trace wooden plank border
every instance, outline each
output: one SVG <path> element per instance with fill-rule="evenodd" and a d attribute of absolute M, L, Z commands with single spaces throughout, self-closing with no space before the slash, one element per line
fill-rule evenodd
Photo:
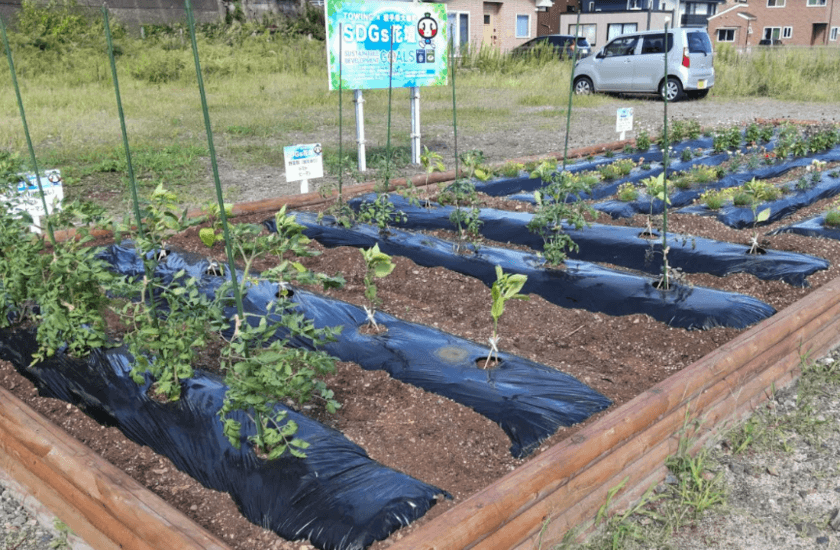
<path fill-rule="evenodd" d="M 183 549 L 229 550 L 228 546 L 180 512 L 51 422 L 4 389 L 0 388 L 0 467 L 32 496 L 44 505 L 90 545 L 99 550 L 121 549 L 140 550 Z"/>
<path fill-rule="evenodd" d="M 569 529 L 589 522 L 606 501 L 607 492 L 628 477 L 628 481 L 615 501 L 619 506 L 641 495 L 651 484 L 664 478 L 664 459 L 676 450 L 679 434 L 686 421 L 700 420 L 703 424 L 699 445 L 767 399 L 772 386 L 780 387 L 796 377 L 802 353 L 819 357 L 840 344 L 840 279 L 836 279 L 749 330 L 585 428 L 392 545 L 391 550 L 490 548 L 535 549 L 539 540 L 544 548 L 558 542 Z"/>
<path fill-rule="evenodd" d="M 782 386 L 797 376 L 801 352 L 822 356 L 840 343 L 840 278 L 768 319 L 565 440 L 391 546 L 392 550 L 481 548 L 496 550 L 504 548 L 531 549 L 559 542 L 569 529 L 588 523 L 605 500 L 608 491 L 626 478 L 628 482 L 613 502 L 619 507 L 637 499 L 650 485 L 664 478 L 664 458 L 675 451 L 680 430 L 687 420 L 704 420 L 695 448 L 732 422 L 740 419 L 768 398 L 769 388 Z M 225 544 L 0 387 L 0 468 L 96 549 L 156 550 L 162 548 L 230 550 Z M 312 193 L 234 205 L 234 215 L 274 211 L 287 204 L 294 207 L 323 204 L 333 199 Z M 623 149 L 631 140 L 571 151 L 570 157 Z M 453 180 L 456 174 L 452 171 L 410 178 L 415 185 Z M 348 196 L 373 191 L 374 183 L 347 187 Z M 517 160 L 522 162 L 539 158 L 563 158 L 557 154 Z M 395 187 L 405 186 L 409 180 L 394 180 Z"/>

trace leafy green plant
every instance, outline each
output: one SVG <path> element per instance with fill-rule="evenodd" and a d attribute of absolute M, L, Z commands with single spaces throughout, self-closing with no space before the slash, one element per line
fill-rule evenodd
<path fill-rule="evenodd" d="M 26 296 L 23 307 L 20 311 L 28 311 L 38 327 L 36 338 L 40 349 L 33 355 L 33 362 L 53 355 L 63 346 L 70 355 L 78 357 L 85 356 L 93 349 L 105 346 L 108 342 L 102 312 L 109 301 L 101 289 L 114 279 L 105 262 L 97 257 L 100 249 L 89 245 L 93 238 L 90 234 L 88 224 L 75 227 L 77 238 L 56 243 L 51 254 L 46 250 L 42 239 L 34 243 L 22 243 L 22 254 L 35 254 L 28 266 L 10 266 L 2 271 L 20 269 L 25 272 L 16 276 L 32 276 L 25 284 Z M 53 220 L 85 219 L 83 212 L 76 215 L 71 213 L 72 206 L 67 205 L 61 219 L 54 215 Z M 4 245 L 4 250 L 11 250 Z"/>
<path fill-rule="evenodd" d="M 604 151 L 604 157 L 607 158 L 611 158 L 615 156 L 615 152 L 612 150 L 608 150 Z"/>
<path fill-rule="evenodd" d="M 612 163 L 598 166 L 597 171 L 605 181 L 611 181 L 630 174 L 635 166 L 633 159 L 621 159 Z"/>
<path fill-rule="evenodd" d="M 494 353 L 495 355 L 495 364 L 498 364 L 498 344 L 500 337 L 498 333 L 498 322 L 504 311 L 504 307 L 506 302 L 511 299 L 516 299 L 529 300 L 528 296 L 519 294 L 527 280 L 527 276 L 523 274 L 510 274 L 504 273 L 501 267 L 497 265 L 496 270 L 497 279 L 493 284 L 491 288 L 492 303 L 491 310 L 491 315 L 493 319 L 493 329 L 492 334 L 489 340 L 491 347 L 485 362 L 485 368 L 490 368 Z"/>
<path fill-rule="evenodd" d="M 193 377 L 193 369 L 199 350 L 203 348 L 211 336 L 211 322 L 222 314 L 214 303 L 198 289 L 196 278 L 186 276 L 183 270 L 175 274 L 168 285 L 154 279 L 143 279 L 140 302 L 128 301 L 121 311 L 121 316 L 124 322 L 130 323 L 128 332 L 122 337 L 134 359 L 131 375 L 136 383 L 143 384 L 147 372 L 154 381 L 151 387 L 152 395 L 164 401 L 178 401 L 181 393 L 181 381 Z M 167 307 L 158 309 L 149 307 L 147 300 Z M 165 315 L 152 318 L 165 308 Z"/>
<path fill-rule="evenodd" d="M 443 163 L 443 157 L 439 153 L 429 150 L 428 147 L 424 146 L 424 151 L 420 156 L 420 162 L 424 169 L 425 175 L 425 185 L 428 185 L 431 175 L 436 172 L 442 172 L 446 169 Z"/>
<path fill-rule="evenodd" d="M 705 192 L 701 195 L 700 200 L 705 206 L 711 210 L 719 210 L 723 205 L 732 195 L 726 190 L 716 190 L 712 189 Z"/>
<path fill-rule="evenodd" d="M 645 152 L 650 149 L 651 141 L 649 133 L 645 130 L 641 130 L 638 135 L 635 142 L 637 150 L 640 152 Z"/>
<path fill-rule="evenodd" d="M 329 413 L 340 407 L 322 377 L 335 370 L 335 359 L 319 349 L 324 343 L 333 340 L 340 327 L 316 328 L 313 321 L 305 318 L 292 301 L 293 292 L 288 286 L 289 282 L 308 284 L 319 283 L 326 287 L 343 285 L 343 279 L 311 272 L 293 258 L 315 254 L 307 247 L 310 241 L 303 233 L 303 227 L 295 222 L 293 216 L 287 215 L 284 207 L 275 214 L 276 232 L 266 234 L 261 226 L 253 224 L 237 224 L 230 227 L 233 255 L 243 263 L 243 271 L 238 281 L 240 293 L 246 294 L 252 283 L 251 271 L 254 261 L 267 255 L 280 258 L 280 262 L 261 274 L 266 278 L 277 283 L 278 290 L 265 315 L 233 319 L 234 331 L 222 353 L 222 364 L 228 389 L 219 415 L 225 435 L 234 447 L 240 448 L 243 437 L 243 422 L 247 421 L 255 433 L 246 437 L 254 446 L 258 455 L 270 460 L 278 457 L 287 451 L 294 456 L 304 456 L 307 443 L 295 437 L 297 426 L 280 406 L 287 400 L 302 403 L 318 398 Z M 228 306 L 232 300 L 233 282 L 229 280 L 217 290 L 217 301 Z M 313 350 L 296 349 L 285 346 L 291 338 L 302 338 L 312 343 Z M 286 336 L 278 339 L 278 331 Z"/>
<path fill-rule="evenodd" d="M 639 192 L 633 183 L 627 182 L 621 185 L 620 185 L 617 191 L 617 197 L 619 201 L 626 202 L 630 202 L 636 200 L 639 196 Z"/>
<path fill-rule="evenodd" d="M 692 152 L 690 148 L 686 148 L 681 151 L 681 155 L 680 157 L 681 161 L 686 162 L 692 160 L 693 156 Z"/>
<path fill-rule="evenodd" d="M 492 169 L 485 164 L 485 160 L 484 153 L 479 150 L 471 150 L 465 152 L 460 155 L 460 159 L 467 172 L 467 177 L 476 179 L 480 181 L 486 181 L 490 179 L 493 173 Z"/>
<path fill-rule="evenodd" d="M 223 236 L 219 207 L 217 203 L 210 203 L 205 208 L 206 214 L 205 219 L 210 222 L 210 226 L 199 229 L 199 237 L 203 244 L 210 248 L 217 242 L 224 242 L 224 234 Z M 227 217 L 232 217 L 232 204 L 225 204 L 225 213 Z"/>
<path fill-rule="evenodd" d="M 380 251 L 377 243 L 371 249 L 360 249 L 365 262 L 366 270 L 364 278 L 365 294 L 370 307 L 364 306 L 366 312 L 369 324 L 376 330 L 379 328 L 374 318 L 375 310 L 381 303 L 377 295 L 377 288 L 375 282 L 375 278 L 383 278 L 390 274 L 394 269 L 395 265 L 391 260 L 390 256 Z"/>
<path fill-rule="evenodd" d="M 406 223 L 407 217 L 403 211 L 397 209 L 391 201 L 387 193 L 379 193 L 373 201 L 365 201 L 360 205 L 358 215 L 358 220 L 364 223 L 375 225 L 379 228 L 380 233 L 384 235 L 388 234 L 391 224 L 398 223 Z"/>
<path fill-rule="evenodd" d="M 450 216 L 450 221 L 457 230 L 457 235 L 459 243 L 456 247 L 458 252 L 467 250 L 465 245 L 468 240 L 472 240 L 474 248 L 479 238 L 482 223 L 478 206 L 478 196 L 472 180 L 467 178 L 462 178 L 452 183 L 439 195 L 438 200 L 442 205 L 451 204 L 455 207 Z"/>
<path fill-rule="evenodd" d="M 653 200 L 656 199 L 660 200 L 666 203 L 666 205 L 670 204 L 670 198 L 666 194 L 664 176 L 664 172 L 656 176 L 651 176 L 642 180 L 640 183 L 645 187 L 646 192 L 651 199 L 651 210 L 653 206 Z"/>
<path fill-rule="evenodd" d="M 744 139 L 746 143 L 751 144 L 758 144 L 760 140 L 760 129 L 759 125 L 755 123 L 750 123 L 746 129 L 744 135 Z"/>
<path fill-rule="evenodd" d="M 534 216 L 527 226 L 530 231 L 541 235 L 544 241 L 544 254 L 547 266 L 561 266 L 567 257 L 566 250 L 577 250 L 578 246 L 563 230 L 563 222 L 580 229 L 588 224 L 585 217 L 586 214 L 594 215 L 594 209 L 586 203 L 577 199 L 581 193 L 589 193 L 591 186 L 583 176 L 563 171 L 559 172 L 549 163 L 545 163 L 531 174 L 532 178 L 538 177 L 551 183 L 542 190 L 535 192 L 536 210 Z"/>
<path fill-rule="evenodd" d="M 707 450 L 703 447 L 693 457 L 689 451 L 693 444 L 693 439 L 686 434 L 690 424 L 687 421 L 679 440 L 677 452 L 666 459 L 666 466 L 676 478 L 678 482 L 674 489 L 675 496 L 692 519 L 698 519 L 708 508 L 726 503 L 726 495 L 722 480 L 722 471 L 710 477 L 708 467 L 709 463 Z"/>
<path fill-rule="evenodd" d="M 840 226 L 840 204 L 836 200 L 832 205 L 831 209 L 824 215 L 823 225 L 829 227 L 836 227 Z"/>
<path fill-rule="evenodd" d="M 511 178 L 519 176 L 520 172 L 525 169 L 525 165 L 521 163 L 514 162 L 508 161 L 498 169 L 498 173 L 503 176 Z"/>

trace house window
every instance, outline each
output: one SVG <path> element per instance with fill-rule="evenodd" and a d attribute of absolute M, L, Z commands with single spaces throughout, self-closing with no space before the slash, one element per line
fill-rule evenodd
<path fill-rule="evenodd" d="M 642 0 L 628 0 L 627 5 L 627 9 L 630 10 L 638 10 L 642 8 Z"/>
<path fill-rule="evenodd" d="M 589 2 L 589 10 L 590 12 L 594 12 L 595 10 L 595 2 Z"/>
<path fill-rule="evenodd" d="M 782 34 L 782 38 L 787 39 L 793 38 L 792 37 L 792 27 L 790 26 L 785 26 L 787 27 L 783 27 Z"/>
<path fill-rule="evenodd" d="M 596 47 L 596 40 L 597 24 L 581 24 L 578 28 L 577 36 L 586 38 L 592 48 Z M 568 35 L 575 35 L 575 24 L 573 23 L 568 26 Z"/>
<path fill-rule="evenodd" d="M 516 17 L 516 38 L 528 38 L 530 35 L 530 15 L 522 15 L 518 14 Z"/>
<path fill-rule="evenodd" d="M 617 23 L 615 24 L 608 24 L 607 35 L 607 41 L 611 40 L 616 37 L 625 34 L 632 33 L 637 31 L 637 23 Z"/>
<path fill-rule="evenodd" d="M 767 0 L 767 7 L 785 7 L 785 0 Z"/>
<path fill-rule="evenodd" d="M 807 0 L 807 6 L 811 7 L 822 6 L 826 6 L 826 0 Z"/>
<path fill-rule="evenodd" d="M 763 32 L 762 39 L 771 39 L 776 40 L 780 39 L 781 33 L 781 27 L 764 27 Z"/>
<path fill-rule="evenodd" d="M 484 25 L 490 25 L 491 23 L 491 15 L 489 14 L 484 14 Z"/>
<path fill-rule="evenodd" d="M 839 27 L 832 27 L 830 31 L 830 35 L 829 40 L 832 41 L 836 41 L 838 36 L 838 31 Z"/>
<path fill-rule="evenodd" d="M 717 31 L 717 42 L 734 42 L 735 38 L 735 28 L 718 28 Z"/>
<path fill-rule="evenodd" d="M 462 48 L 466 48 L 470 42 L 469 25 L 469 12 L 448 11 L 447 24 L 449 36 L 454 46 L 454 55 L 461 55 Z"/>

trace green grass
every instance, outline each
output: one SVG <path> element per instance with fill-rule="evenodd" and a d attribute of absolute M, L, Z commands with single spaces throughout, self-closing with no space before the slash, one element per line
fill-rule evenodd
<path fill-rule="evenodd" d="M 199 50 L 219 160 L 237 169 L 283 170 L 282 146 L 319 141 L 332 155 L 338 155 L 339 93 L 328 91 L 324 42 L 288 33 L 271 34 L 258 24 L 206 25 L 199 34 Z M 46 9 L 27 6 L 9 36 L 33 144 L 44 167 L 59 167 L 68 177 L 67 195 L 80 194 L 91 182 L 111 192 L 123 193 L 125 185 L 121 135 L 99 10 L 62 3 Z M 205 195 L 203 188 L 211 185 L 206 139 L 189 39 L 175 28 L 148 27 L 146 41 L 129 34 L 112 17 L 120 87 L 130 143 L 142 183 L 199 187 L 192 195 Z M 565 122 L 571 64 L 546 54 L 518 60 L 488 47 L 462 56 L 456 73 L 459 134 L 468 135 L 526 128 L 557 128 L 559 137 Z M 838 101 L 835 83 L 840 77 L 840 58 L 823 49 L 773 49 L 747 56 L 720 47 L 716 59 L 717 81 L 713 97 L 768 97 L 814 101 Z M 421 123 L 424 140 L 452 140 L 452 88 L 447 86 L 421 89 Z M 386 144 L 388 105 L 388 90 L 367 90 L 365 96 L 365 128 L 369 152 Z M 0 148 L 28 156 L 15 95 L 0 94 Z M 410 119 L 408 90 L 395 89 L 391 106 L 392 144 L 407 147 Z M 356 154 L 353 93 L 343 92 L 344 149 Z M 574 97 L 573 118 L 592 117 L 584 109 L 617 101 L 605 95 Z M 0 88 L 11 90 L 11 78 L 8 70 L 0 70 Z M 597 117 L 592 123 L 612 124 L 610 117 Z M 636 101 L 621 99 L 623 107 Z M 289 29 L 290 22 L 275 21 Z"/>

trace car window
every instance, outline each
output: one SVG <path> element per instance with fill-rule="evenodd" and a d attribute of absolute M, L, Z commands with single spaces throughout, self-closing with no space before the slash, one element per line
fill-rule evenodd
<path fill-rule="evenodd" d="M 632 37 L 625 37 L 616 39 L 604 48 L 604 57 L 626 56 L 633 55 L 639 38 L 633 35 Z"/>
<path fill-rule="evenodd" d="M 712 52 L 711 42 L 707 34 L 703 32 L 688 32 L 688 43 L 689 53 L 704 53 L 708 54 Z"/>
<path fill-rule="evenodd" d="M 642 45 L 641 54 L 647 54 L 664 53 L 665 34 L 648 35 L 644 36 Z"/>

